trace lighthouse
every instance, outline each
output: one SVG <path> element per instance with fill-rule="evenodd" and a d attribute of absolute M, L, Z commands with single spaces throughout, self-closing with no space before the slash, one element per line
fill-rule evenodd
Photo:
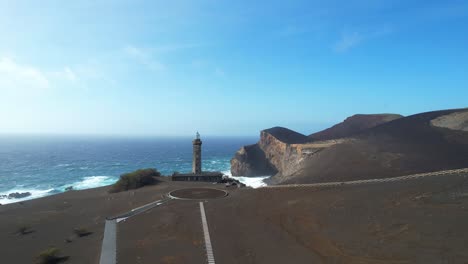
<path fill-rule="evenodd" d="M 201 166 L 201 148 L 202 142 L 200 138 L 200 135 L 197 131 L 196 136 L 196 137 L 193 141 L 193 153 L 192 172 L 194 174 L 200 174 L 202 173 Z"/>
<path fill-rule="evenodd" d="M 200 138 L 200 135 L 197 131 L 196 138 L 192 141 L 193 149 L 192 171 L 189 173 L 184 173 L 174 172 L 172 175 L 172 181 L 194 181 L 215 182 L 220 182 L 223 177 L 223 173 L 216 171 L 208 171 L 202 172 L 201 149 L 202 142 Z"/>

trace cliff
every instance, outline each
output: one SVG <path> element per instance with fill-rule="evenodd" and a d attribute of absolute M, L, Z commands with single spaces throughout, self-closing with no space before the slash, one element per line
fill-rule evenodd
<path fill-rule="evenodd" d="M 266 157 L 264 151 L 256 144 L 244 146 L 239 150 L 235 154 L 234 158 L 231 159 L 231 171 L 232 175 L 237 176 L 260 176 L 273 175 L 277 173 L 277 171 L 271 164 Z"/>
<path fill-rule="evenodd" d="M 297 170 L 305 159 L 323 149 L 343 141 L 344 140 L 331 140 L 311 143 L 307 143 L 308 137 L 294 131 L 280 127 L 275 127 L 261 131 L 260 135 L 260 139 L 256 144 L 245 146 L 236 152 L 235 155 L 231 160 L 231 173 L 235 176 L 257 176 L 274 175 L 280 172 L 283 174 L 292 174 Z"/>
<path fill-rule="evenodd" d="M 307 137 L 306 136 L 288 129 L 280 127 L 275 127 L 261 131 L 260 135 L 260 139 L 257 144 L 245 146 L 235 153 L 234 157 L 231 161 L 231 173 L 235 176 L 258 176 L 273 175 L 285 169 L 284 165 L 289 164 L 282 159 L 289 151 L 287 147 L 289 144 L 307 142 Z"/>
<path fill-rule="evenodd" d="M 280 172 L 284 175 L 288 175 L 297 171 L 304 160 L 321 150 L 342 141 L 330 141 L 330 139 L 336 139 L 354 134 L 369 128 L 401 117 L 401 115 L 391 114 L 361 115 L 351 116 L 341 123 L 320 132 L 307 136 L 283 127 L 275 127 L 261 131 L 260 135 L 260 139 L 256 144 L 242 147 L 231 160 L 231 173 L 235 176 L 257 176 L 274 175 Z M 305 144 L 312 141 L 316 141 L 316 144 Z"/>
<path fill-rule="evenodd" d="M 257 144 L 241 149 L 231 161 L 231 171 L 233 175 L 253 176 L 258 175 L 275 175 L 270 179 L 270 183 L 305 183 L 362 179 L 390 177 L 435 170 L 468 167 L 468 133 L 466 129 L 468 122 L 468 109 L 460 109 L 424 113 L 407 117 L 392 114 L 378 115 L 356 115 L 348 118 L 343 122 L 330 128 L 307 137 L 298 133 L 285 128 L 275 128 L 264 130 L 260 133 L 260 139 Z"/>

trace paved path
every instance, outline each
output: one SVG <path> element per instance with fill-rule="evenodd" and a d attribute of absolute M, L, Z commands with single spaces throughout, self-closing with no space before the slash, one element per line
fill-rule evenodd
<path fill-rule="evenodd" d="M 144 212 L 162 204 L 170 200 L 168 199 L 163 199 L 141 206 L 130 211 L 126 213 L 116 216 L 107 218 L 105 223 L 105 227 L 103 240 L 102 244 L 100 260 L 99 264 L 117 264 L 117 250 L 116 246 L 117 234 L 117 223 L 124 221 L 129 218 Z"/>
<path fill-rule="evenodd" d="M 259 188 L 277 188 L 312 187 L 328 187 L 348 185 L 356 185 L 376 183 L 390 182 L 410 180 L 433 176 L 442 176 L 452 174 L 468 174 L 468 168 L 461 169 L 449 170 L 424 173 L 416 174 L 397 177 L 377 179 L 359 180 L 354 181 L 336 182 L 317 183 L 307 184 L 296 184 L 276 185 L 264 186 Z"/>
<path fill-rule="evenodd" d="M 212 246 L 209 233 L 208 226 L 205 213 L 204 206 L 203 202 L 199 202 L 200 206 L 200 208 L 202 223 L 206 249 L 208 264 L 215 264 L 214 256 L 213 253 Z"/>
<path fill-rule="evenodd" d="M 109 220 L 113 220 L 114 218 L 118 222 L 122 221 L 128 218 L 139 214 L 151 209 L 164 203 L 169 201 L 169 199 L 161 199 L 163 200 L 158 200 L 144 205 L 133 209 L 128 212 L 115 216 L 106 218 Z"/>
<path fill-rule="evenodd" d="M 99 264 L 115 264 L 116 262 L 116 225 L 117 221 L 115 220 L 106 220 L 105 225 L 104 236 L 102 244 L 100 260 Z"/>
<path fill-rule="evenodd" d="M 175 198 L 169 196 L 168 198 L 156 201 L 131 210 L 129 212 L 116 216 L 107 218 L 106 220 L 103 240 L 100 259 L 100 264 L 116 264 L 117 262 L 116 255 L 117 223 L 124 221 L 130 217 L 137 215 L 153 208 Z M 310 187 L 328 187 L 350 185 L 356 185 L 377 183 L 401 181 L 419 179 L 424 177 L 450 175 L 451 174 L 468 174 L 468 168 L 461 169 L 449 170 L 409 175 L 391 178 L 375 179 L 361 180 L 341 182 L 332 182 L 308 184 L 275 185 L 260 187 L 265 189 L 272 188 L 287 188 Z M 199 202 L 207 257 L 208 264 L 215 264 L 214 256 L 207 223 L 203 202 Z"/>

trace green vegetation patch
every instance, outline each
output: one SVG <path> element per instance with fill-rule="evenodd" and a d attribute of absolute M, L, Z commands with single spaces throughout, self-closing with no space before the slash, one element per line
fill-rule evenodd
<path fill-rule="evenodd" d="M 69 258 L 68 256 L 64 257 L 60 257 L 59 255 L 60 251 L 57 247 L 51 247 L 39 253 L 37 257 L 37 263 L 40 264 L 53 264 L 60 263 L 65 261 Z"/>
<path fill-rule="evenodd" d="M 160 177 L 161 173 L 155 169 L 151 168 L 146 169 L 140 169 L 133 172 L 127 173 L 121 175 L 119 180 L 112 186 L 109 192 L 113 193 L 130 190 L 131 189 L 135 189 L 140 188 L 147 185 L 151 185 L 157 183 L 157 180 L 153 177 Z"/>

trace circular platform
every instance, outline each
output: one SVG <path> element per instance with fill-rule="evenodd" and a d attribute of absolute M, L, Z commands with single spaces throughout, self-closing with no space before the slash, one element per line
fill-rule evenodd
<path fill-rule="evenodd" d="M 211 188 L 187 188 L 185 189 L 181 189 L 173 191 L 169 193 L 168 194 L 169 197 L 174 199 L 191 200 L 196 200 L 215 199 L 224 197 L 228 195 L 228 192 L 223 190 Z"/>

